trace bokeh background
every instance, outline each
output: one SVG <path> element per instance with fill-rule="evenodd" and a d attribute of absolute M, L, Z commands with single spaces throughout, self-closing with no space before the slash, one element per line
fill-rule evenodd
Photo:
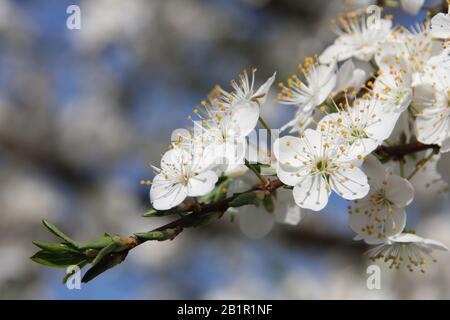
<path fill-rule="evenodd" d="M 334 199 L 324 212 L 307 216 L 298 227 L 277 226 L 265 239 L 251 240 L 242 235 L 237 224 L 223 219 L 205 228 L 185 230 L 175 241 L 143 245 L 132 251 L 125 262 L 78 290 L 69 290 L 60 282 L 65 270 L 44 268 L 27 259 L 36 251 L 31 240 L 53 241 L 40 223 L 41 219 L 49 219 L 78 240 L 87 240 L 105 232 L 125 235 L 150 229 L 164 223 L 163 219 L 152 220 L 139 217 L 149 207 L 148 186 L 141 186 L 139 180 L 153 178 L 148 163 L 158 163 L 160 155 L 165 149 L 173 129 L 187 125 L 186 117 L 216 83 L 225 86 L 246 67 L 257 67 L 260 82 L 277 70 L 279 80 L 284 80 L 305 57 L 321 52 L 334 38 L 328 27 L 329 20 L 348 8 L 342 1 L 310 0 L 104 0 L 87 1 L 48 0 L 1 0 L 0 5 L 0 299 L 110 299 L 207 298 L 252 299 L 347 298 L 450 298 L 450 258 L 448 254 L 438 254 L 439 263 L 427 266 L 427 274 L 382 271 L 382 290 L 367 290 L 366 283 L 368 262 L 362 254 L 366 249 L 363 244 L 351 240 L 352 234 L 347 226 L 346 203 Z M 439 201 L 431 191 L 418 194 L 419 202 L 408 208 L 409 222 L 421 235 L 434 238 L 450 245 L 450 219 L 448 200 Z M 273 127 L 281 126 L 295 111 L 289 107 L 268 103 L 263 110 L 264 116 Z M 81 6 L 82 30 L 66 29 L 66 9 L 71 3 Z M 424 11 L 414 18 L 395 10 L 397 22 L 408 24 L 424 18 Z M 449 161 L 443 158 L 439 166 L 448 181 Z"/>

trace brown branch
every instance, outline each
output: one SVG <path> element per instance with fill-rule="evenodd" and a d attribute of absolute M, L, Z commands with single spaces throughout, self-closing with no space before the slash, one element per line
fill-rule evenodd
<path fill-rule="evenodd" d="M 379 146 L 375 152 L 380 156 L 386 159 L 398 160 L 402 158 L 407 155 L 412 154 L 423 151 L 432 149 L 438 152 L 440 148 L 438 145 L 432 144 L 429 145 L 418 142 L 413 143 L 405 144 L 401 145 L 387 146 Z"/>

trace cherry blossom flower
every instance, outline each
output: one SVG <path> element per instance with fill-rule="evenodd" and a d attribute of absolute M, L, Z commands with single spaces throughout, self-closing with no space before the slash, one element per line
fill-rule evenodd
<path fill-rule="evenodd" d="M 425 273 L 424 265 L 430 261 L 434 262 L 438 261 L 430 254 L 435 250 L 444 251 L 448 251 L 447 246 L 435 240 L 430 239 L 426 239 L 411 233 L 401 233 L 401 234 L 388 238 L 386 242 L 368 251 L 367 254 L 373 261 L 381 260 L 388 264 L 390 268 L 400 269 L 404 267 L 410 271 L 419 270 Z"/>
<path fill-rule="evenodd" d="M 307 128 L 300 138 L 289 136 L 283 137 L 274 142 L 274 154 L 278 161 L 277 175 L 284 184 L 294 187 L 293 192 L 294 200 L 300 207 L 318 211 L 325 207 L 332 189 L 342 197 L 349 200 L 359 199 L 367 195 L 369 188 L 366 175 L 354 163 L 358 156 L 342 149 L 338 143 L 330 143 L 327 137 L 320 132 Z"/>
<path fill-rule="evenodd" d="M 308 113 L 325 101 L 335 87 L 336 83 L 336 69 L 335 64 L 328 65 L 319 65 L 313 58 L 305 59 L 305 64 L 298 67 L 305 78 L 304 83 L 294 74 L 287 82 L 287 86 L 280 84 L 282 90 L 278 97 L 280 103 L 288 105 L 297 105 L 304 113 Z"/>
<path fill-rule="evenodd" d="M 196 197 L 205 195 L 212 191 L 218 179 L 217 174 L 211 170 L 213 165 L 212 161 L 214 158 L 208 156 L 209 152 L 207 151 L 200 153 L 189 153 L 184 149 L 175 147 L 164 154 L 161 161 L 161 169 L 154 168 L 158 173 L 153 180 L 150 192 L 151 203 L 156 210 L 168 210 L 182 203 L 186 197 Z"/>
<path fill-rule="evenodd" d="M 352 57 L 365 61 L 371 60 L 381 44 L 391 35 L 392 21 L 372 16 L 371 21 L 366 15 L 348 15 L 350 16 L 340 18 L 338 23 L 334 23 L 334 31 L 339 37 L 335 40 L 334 44 L 327 48 L 320 56 L 319 61 L 326 64 L 331 63 L 336 60 L 341 61 L 346 60 Z"/>
<path fill-rule="evenodd" d="M 385 105 L 376 99 L 357 99 L 353 102 L 353 106 L 349 105 L 348 101 L 339 112 L 330 114 L 324 117 L 318 124 L 317 128 L 324 134 L 328 136 L 330 140 L 337 139 L 343 140 L 348 143 L 348 147 L 344 145 L 340 147 L 344 152 L 347 148 L 352 154 L 356 154 L 360 159 L 374 150 L 386 139 L 390 136 L 399 117 L 398 113 L 389 112 L 390 107 Z M 339 108 L 336 104 L 336 108 Z"/>
<path fill-rule="evenodd" d="M 357 233 L 357 239 L 363 239 L 370 244 L 376 244 L 385 242 L 388 237 L 394 236 L 402 232 L 406 223 L 406 213 L 404 208 L 412 202 L 414 195 L 414 189 L 409 181 L 399 176 L 393 174 L 385 167 L 373 156 L 369 156 L 364 164 L 370 187 L 370 192 L 366 197 L 360 200 L 355 200 L 354 205 L 348 206 L 349 216 L 349 225 L 353 231 Z"/>
<path fill-rule="evenodd" d="M 299 108 L 294 119 L 285 125 L 281 130 L 295 126 L 301 130 L 311 123 L 314 108 L 322 104 L 331 94 L 336 85 L 337 78 L 336 75 L 336 64 L 326 65 L 318 65 L 316 61 L 312 58 L 307 58 L 303 65 L 298 66 L 305 79 L 304 83 L 294 74 L 287 82 L 287 87 L 280 82 L 281 92 L 278 96 L 278 100 L 281 104 L 297 106 Z"/>
<path fill-rule="evenodd" d="M 392 65 L 392 62 L 398 63 L 401 66 L 402 74 L 410 74 L 412 77 L 412 87 L 420 83 L 426 75 L 432 66 L 430 64 L 430 60 L 437 52 L 434 51 L 432 35 L 431 36 L 430 25 L 428 22 L 422 25 L 417 25 L 410 30 L 403 28 L 392 33 L 388 41 L 378 48 L 375 58 L 376 62 L 379 66 L 388 65 Z M 387 63 L 382 60 L 390 56 L 394 56 L 389 58 Z"/>
<path fill-rule="evenodd" d="M 391 111 L 396 112 L 402 112 L 406 110 L 411 102 L 413 90 L 412 87 L 412 74 L 405 60 L 402 56 L 386 55 L 380 62 L 378 76 L 374 84 L 373 91 L 377 98 L 384 102 L 386 105 L 390 106 Z"/>

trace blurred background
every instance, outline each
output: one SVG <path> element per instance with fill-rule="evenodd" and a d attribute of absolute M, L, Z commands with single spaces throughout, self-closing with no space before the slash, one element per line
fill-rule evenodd
<path fill-rule="evenodd" d="M 246 67 L 257 67 L 259 82 L 278 71 L 277 81 L 286 79 L 304 57 L 319 53 L 335 39 L 328 28 L 329 20 L 349 8 L 342 1 L 310 0 L 98 0 L 93 1 L 1 0 L 0 8 L 0 299 L 137 299 L 180 298 L 189 299 L 216 298 L 240 299 L 364 298 L 450 298 L 449 254 L 436 254 L 439 262 L 426 267 L 427 274 L 398 272 L 386 269 L 382 274 L 382 289 L 370 291 L 366 286 L 368 260 L 363 255 L 366 246 L 351 240 L 353 235 L 347 225 L 346 203 L 333 198 L 331 203 L 323 213 L 308 216 L 296 227 L 277 225 L 265 239 L 251 240 L 241 234 L 238 224 L 222 219 L 205 228 L 185 230 L 175 241 L 142 245 L 132 251 L 124 263 L 77 290 L 69 290 L 60 282 L 65 270 L 46 268 L 31 262 L 29 258 L 36 250 L 31 240 L 54 241 L 39 221 L 48 219 L 79 241 L 90 239 L 104 232 L 126 235 L 151 229 L 164 223 L 164 219 L 151 220 L 139 217 L 149 208 L 149 188 L 138 181 L 153 178 L 148 163 L 157 163 L 169 140 L 172 130 L 189 124 L 186 118 L 215 84 L 225 86 Z M 448 199 L 440 201 L 433 192 L 425 190 L 408 210 L 410 225 L 422 236 L 435 238 L 450 246 L 450 220 Z M 294 114 L 294 109 L 269 102 L 263 109 L 263 114 L 272 127 L 278 127 Z M 73 3 L 81 7 L 81 30 L 68 30 L 66 8 Z M 414 18 L 394 9 L 397 22 L 409 24 L 424 18 L 424 11 Z M 438 166 L 448 182 L 450 162 L 445 157 Z"/>

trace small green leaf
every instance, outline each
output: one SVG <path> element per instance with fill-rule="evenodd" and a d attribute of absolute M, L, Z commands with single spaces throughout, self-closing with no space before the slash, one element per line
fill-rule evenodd
<path fill-rule="evenodd" d="M 66 235 L 55 226 L 49 222 L 45 220 L 42 221 L 42 222 L 46 228 L 56 236 L 60 238 L 69 244 L 76 248 L 78 247 L 78 244 L 72 239 Z"/>
<path fill-rule="evenodd" d="M 85 255 L 79 253 L 69 252 L 69 251 L 62 253 L 48 252 L 50 251 L 41 250 L 29 258 L 33 261 L 40 264 L 51 267 L 61 268 L 65 268 L 72 265 L 77 265 L 86 259 Z"/>
<path fill-rule="evenodd" d="M 83 283 L 86 283 L 90 281 L 102 273 L 108 270 L 109 269 L 114 267 L 119 264 L 126 258 L 128 251 L 124 251 L 116 253 L 105 256 L 102 260 L 87 271 L 83 277 L 82 280 Z"/>
<path fill-rule="evenodd" d="M 142 217 L 162 217 L 172 215 L 178 213 L 177 207 L 170 210 L 159 211 L 155 209 L 151 208 L 151 209 L 142 215 Z"/>
<path fill-rule="evenodd" d="M 99 252 L 93 261 L 92 264 L 95 265 L 100 261 L 107 255 L 116 251 L 121 245 L 121 244 L 116 242 L 112 242 L 107 246 L 100 250 Z"/>
<path fill-rule="evenodd" d="M 230 207 L 239 207 L 247 205 L 258 205 L 259 201 L 255 192 L 246 192 L 248 193 L 244 193 L 240 194 L 234 199 L 229 203 Z"/>
<path fill-rule="evenodd" d="M 274 203 L 272 197 L 268 196 L 270 197 L 265 197 L 262 202 L 264 207 L 265 208 L 267 212 L 272 213 L 274 212 L 275 206 L 274 208 Z"/>
<path fill-rule="evenodd" d="M 76 253 L 80 253 L 80 252 L 72 247 L 69 247 L 68 245 L 60 243 L 47 243 L 35 241 L 33 241 L 33 245 L 34 244 L 42 250 L 54 253 L 64 253 L 69 252 Z"/>
<path fill-rule="evenodd" d="M 101 249 L 106 247 L 114 241 L 112 237 L 109 235 L 105 234 L 105 235 L 93 240 L 86 243 L 82 243 L 78 244 L 78 248 L 81 250 L 92 249 Z"/>
<path fill-rule="evenodd" d="M 167 230 L 158 231 L 154 231 L 139 233 L 135 233 L 134 235 L 139 238 L 150 241 L 156 240 L 157 241 L 163 241 L 171 239 L 173 239 L 177 234 L 178 233 L 176 229 L 165 229 Z"/>

